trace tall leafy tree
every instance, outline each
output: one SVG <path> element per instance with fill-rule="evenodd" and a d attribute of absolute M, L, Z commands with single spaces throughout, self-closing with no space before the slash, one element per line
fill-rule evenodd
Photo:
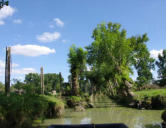
<path fill-rule="evenodd" d="M 136 37 L 133 37 L 130 39 L 132 48 L 133 48 L 133 55 L 134 63 L 133 63 L 135 68 L 136 68 L 138 76 L 137 79 L 137 84 L 139 88 L 143 87 L 146 84 L 150 83 L 150 82 L 153 78 L 151 71 L 152 70 L 154 69 L 154 61 L 155 61 L 154 59 L 150 57 L 150 54 L 146 45 L 146 43 L 149 39 L 148 40 L 147 34 L 144 34 L 144 35 Z"/>
<path fill-rule="evenodd" d="M 77 49 L 75 45 L 72 45 L 69 52 L 68 57 L 69 57 L 68 62 L 70 65 L 71 78 L 72 88 L 72 94 L 75 95 L 79 95 L 79 79 L 80 75 L 84 70 L 86 67 L 86 53 L 87 55 L 86 51 L 85 51 L 81 48 L 80 47 L 78 48 Z"/>
<path fill-rule="evenodd" d="M 98 25 L 96 29 L 93 32 L 93 36 L 94 41 L 90 46 L 86 47 L 86 48 L 88 52 L 88 62 L 92 70 L 90 70 L 97 73 L 92 73 L 92 76 L 98 74 L 96 80 L 100 80 L 100 82 L 104 84 L 105 82 L 105 87 L 108 88 L 117 88 L 118 91 L 123 90 L 122 88 L 124 87 L 125 83 L 124 81 L 131 81 L 130 77 L 129 76 L 131 72 L 132 72 L 130 67 L 131 63 L 132 55 L 132 50 L 130 46 L 130 42 L 131 43 L 126 36 L 126 30 L 122 29 L 120 24 L 114 24 L 110 22 L 107 25 L 103 24 Z"/>
<path fill-rule="evenodd" d="M 145 43 L 148 39 L 146 35 L 147 34 L 145 34 L 141 36 L 128 38 L 126 30 L 122 29 L 120 24 L 114 24 L 110 21 L 107 25 L 105 24 L 100 24 L 94 29 L 92 37 L 94 40 L 90 46 L 86 47 L 86 48 L 88 52 L 87 57 L 87 61 L 91 69 L 88 77 L 90 79 L 97 90 L 100 90 L 104 88 L 109 91 L 112 95 L 132 95 L 129 91 L 133 82 L 129 75 L 133 73 L 132 68 L 134 65 L 138 71 L 139 77 L 138 79 L 144 81 L 141 83 L 148 82 L 144 79 L 147 74 L 148 80 L 152 78 L 151 72 L 150 71 L 153 66 L 153 61 L 155 61 L 151 58 L 148 50 Z M 143 78 L 140 77 L 143 76 Z"/>
<path fill-rule="evenodd" d="M 166 50 L 163 50 L 162 54 L 159 54 L 158 59 L 158 61 L 156 61 L 156 65 L 157 65 L 159 69 L 158 70 L 158 76 L 160 80 L 159 81 L 161 86 L 162 86 L 166 85 Z"/>

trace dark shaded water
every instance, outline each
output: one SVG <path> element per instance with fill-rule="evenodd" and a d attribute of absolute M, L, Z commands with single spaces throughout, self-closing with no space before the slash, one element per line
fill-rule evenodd
<path fill-rule="evenodd" d="M 71 109 L 67 109 L 63 118 L 55 119 L 46 119 L 42 125 L 49 126 L 47 125 L 56 124 L 88 124 L 92 123 L 96 124 L 101 123 L 122 123 L 126 124 L 129 128 L 152 128 L 150 127 L 158 123 L 158 126 L 154 128 L 160 127 L 159 125 L 161 121 L 161 113 L 164 111 L 160 110 L 138 110 L 129 108 L 121 107 L 113 107 L 111 108 L 98 108 L 88 109 L 84 112 L 75 112 Z"/>

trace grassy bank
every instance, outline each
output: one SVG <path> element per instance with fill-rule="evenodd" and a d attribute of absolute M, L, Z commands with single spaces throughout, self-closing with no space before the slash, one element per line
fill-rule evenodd
<path fill-rule="evenodd" d="M 0 105 L 0 126 L 1 128 L 5 127 L 22 128 L 30 128 L 33 121 L 37 119 L 44 120 L 45 118 L 60 117 L 63 113 L 64 108 L 64 104 L 62 100 L 58 99 L 57 98 L 53 96 L 35 95 L 29 95 L 25 94 L 21 95 L 16 94 L 12 94 L 8 97 L 3 94 L 0 94 L 0 100 L 1 98 Z"/>
<path fill-rule="evenodd" d="M 151 90 L 146 90 L 138 91 L 134 92 L 135 96 L 134 97 L 134 102 L 130 105 L 133 107 L 141 109 L 162 109 L 166 108 L 166 89 L 149 89 Z"/>
<path fill-rule="evenodd" d="M 138 91 L 134 92 L 135 96 L 135 98 L 139 100 L 147 98 L 153 98 L 151 97 L 161 96 L 166 97 L 166 89 L 152 89 L 150 90 L 146 90 Z"/>

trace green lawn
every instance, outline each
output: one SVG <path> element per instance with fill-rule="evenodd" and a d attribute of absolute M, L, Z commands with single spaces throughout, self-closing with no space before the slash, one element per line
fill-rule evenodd
<path fill-rule="evenodd" d="M 145 97 L 151 98 L 151 97 L 159 95 L 161 96 L 165 96 L 166 98 L 166 89 L 150 89 L 152 90 L 148 90 L 138 91 L 134 92 L 136 99 L 143 99 Z"/>

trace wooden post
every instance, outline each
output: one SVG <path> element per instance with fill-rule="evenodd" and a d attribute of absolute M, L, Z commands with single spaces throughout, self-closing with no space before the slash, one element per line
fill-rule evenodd
<path fill-rule="evenodd" d="M 63 83 L 62 78 L 61 72 L 59 72 L 59 80 L 60 84 L 59 82 L 60 86 L 60 96 L 61 96 L 63 92 L 62 81 Z"/>
<path fill-rule="evenodd" d="M 43 67 L 40 68 L 41 72 L 41 94 L 44 94 L 44 80 Z"/>
<path fill-rule="evenodd" d="M 10 76 L 11 62 L 11 47 L 6 47 L 6 56 L 5 69 L 5 92 L 8 97 L 10 94 Z"/>

